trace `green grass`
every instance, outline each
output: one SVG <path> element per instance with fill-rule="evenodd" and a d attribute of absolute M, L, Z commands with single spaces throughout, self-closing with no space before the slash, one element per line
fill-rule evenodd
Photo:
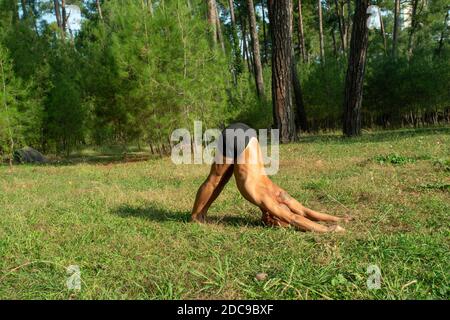
<path fill-rule="evenodd" d="M 299 143 L 281 146 L 280 172 L 272 178 L 306 206 L 336 215 L 351 214 L 356 219 L 346 226 L 347 234 L 317 234 L 300 232 L 293 229 L 272 229 L 261 226 L 259 210 L 241 197 L 232 180 L 210 210 L 210 223 L 205 226 L 187 222 L 197 188 L 206 176 L 209 168 L 202 165 L 176 166 L 168 159 L 152 159 L 138 162 L 100 161 L 89 162 L 89 154 L 70 162 L 41 166 L 0 166 L 0 299 L 181 299 L 206 298 L 257 299 L 450 299 L 449 279 L 450 173 L 447 169 L 450 153 L 450 128 L 424 130 L 408 130 L 372 133 L 350 140 L 333 135 L 304 137 Z M 78 265 L 81 271 L 82 287 L 79 293 L 66 289 L 66 268 L 70 265 Z M 381 289 L 367 290 L 368 265 L 377 265 L 382 272 Z M 373 161 L 387 155 L 396 155 L 396 161 Z M 263 282 L 254 279 L 259 271 L 269 274 Z"/>

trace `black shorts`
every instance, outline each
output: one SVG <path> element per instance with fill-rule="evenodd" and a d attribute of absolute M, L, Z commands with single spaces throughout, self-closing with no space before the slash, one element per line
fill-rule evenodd
<path fill-rule="evenodd" d="M 236 161 L 238 156 L 244 151 L 252 137 L 257 138 L 256 131 L 247 125 L 242 123 L 234 123 L 225 128 L 222 132 L 219 138 L 218 143 L 218 149 L 223 156 L 230 158 Z"/>

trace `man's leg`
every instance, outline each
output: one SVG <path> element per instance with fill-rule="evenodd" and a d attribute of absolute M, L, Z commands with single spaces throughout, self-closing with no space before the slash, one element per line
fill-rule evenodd
<path fill-rule="evenodd" d="M 280 192 L 278 196 L 280 202 L 287 205 L 291 211 L 299 215 L 304 216 L 314 221 L 336 222 L 347 221 L 351 220 L 350 216 L 342 217 L 338 217 L 331 215 L 323 213 L 318 212 L 303 206 L 300 202 L 293 198 L 285 191 L 280 188 Z"/>
<path fill-rule="evenodd" d="M 206 180 L 201 186 L 198 191 L 196 197 L 191 216 L 192 220 L 199 222 L 204 222 L 208 210 L 210 206 L 213 202 L 219 195 L 228 181 L 231 177 L 233 173 L 233 164 L 228 164 L 223 161 L 225 163 L 221 164 L 214 163 L 211 167 L 210 173 Z"/>
<path fill-rule="evenodd" d="M 292 213 L 289 208 L 281 204 L 281 205 L 275 200 L 268 196 L 263 201 L 263 211 L 268 211 L 270 215 L 274 216 L 280 220 L 288 223 L 304 231 L 327 232 L 341 232 L 346 230 L 339 226 L 333 226 L 327 227 L 312 221 L 300 215 Z"/>

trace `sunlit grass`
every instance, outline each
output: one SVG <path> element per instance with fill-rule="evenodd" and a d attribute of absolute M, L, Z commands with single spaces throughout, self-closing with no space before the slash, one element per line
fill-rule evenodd
<path fill-rule="evenodd" d="M 81 152 L 69 163 L 40 166 L 0 166 L 0 299 L 170 299 L 189 298 L 372 299 L 449 298 L 449 239 L 450 205 L 450 173 L 447 169 L 450 153 L 450 129 L 442 129 L 396 131 L 365 134 L 362 138 L 347 140 L 335 135 L 304 137 L 299 143 L 281 146 L 280 172 L 272 178 L 307 206 L 336 215 L 351 214 L 356 220 L 347 225 L 348 232 L 344 235 L 303 233 L 292 229 L 269 229 L 260 225 L 260 211 L 241 197 L 232 180 L 210 210 L 210 225 L 189 224 L 189 214 L 196 191 L 208 172 L 209 167 L 196 165 L 176 166 L 168 158 L 134 162 L 121 161 L 121 157 L 89 160 L 94 151 Z M 82 284 L 80 293 L 66 289 L 66 268 L 70 265 L 80 265 Z M 378 265 L 382 274 L 380 290 L 367 290 L 368 265 Z M 264 281 L 254 280 L 259 271 L 269 275 Z"/>

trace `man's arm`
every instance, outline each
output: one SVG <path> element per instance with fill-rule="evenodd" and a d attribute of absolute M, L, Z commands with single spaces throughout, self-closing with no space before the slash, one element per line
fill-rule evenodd
<path fill-rule="evenodd" d="M 231 177 L 233 173 L 233 165 L 229 164 L 213 164 L 209 175 L 205 182 L 202 184 L 197 193 L 191 215 L 193 221 L 204 222 L 208 210 L 210 206 L 213 202 L 219 195 L 228 181 Z"/>

